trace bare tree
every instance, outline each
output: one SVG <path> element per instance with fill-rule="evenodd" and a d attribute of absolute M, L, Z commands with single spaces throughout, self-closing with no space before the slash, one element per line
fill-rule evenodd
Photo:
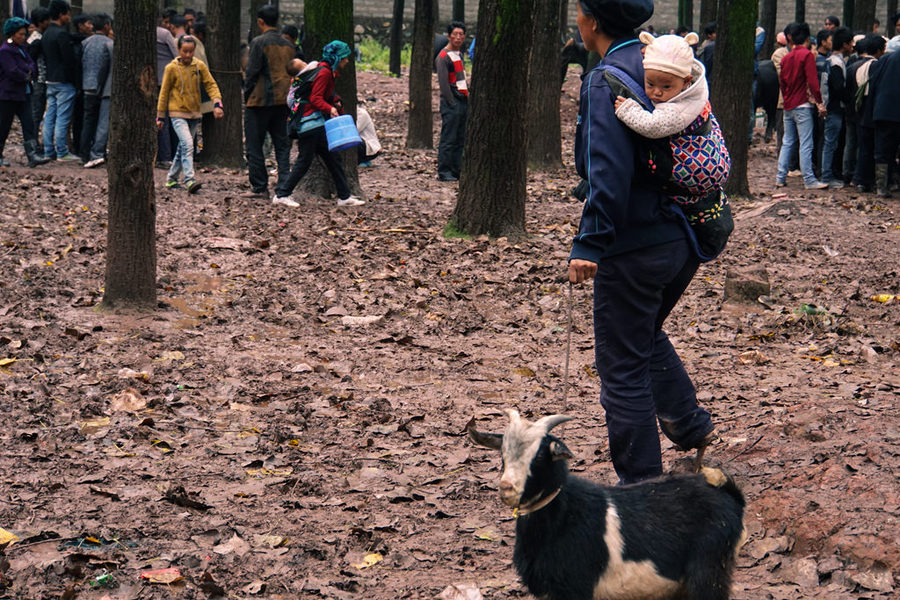
<path fill-rule="evenodd" d="M 455 20 L 465 22 L 465 0 L 452 0 L 452 19 Z"/>
<path fill-rule="evenodd" d="M 2 0 L 0 3 L 0 23 L 5 23 L 6 20 L 10 18 L 10 4 L 7 0 Z"/>
<path fill-rule="evenodd" d="M 802 23 L 806 21 L 806 0 L 795 0 L 795 22 Z"/>
<path fill-rule="evenodd" d="M 398 77 L 401 75 L 401 54 L 403 46 L 403 30 L 404 0 L 394 0 L 393 13 L 393 17 L 390 30 L 390 45 L 389 72 Z"/>
<path fill-rule="evenodd" d="M 693 0 L 678 0 L 678 25 L 687 27 L 689 30 L 693 30 Z"/>
<path fill-rule="evenodd" d="M 759 56 L 760 59 L 770 58 L 774 48 L 775 38 L 777 34 L 776 30 L 777 16 L 777 0 L 763 0 L 762 4 L 760 20 L 761 26 L 766 30 L 766 37 Z"/>
<path fill-rule="evenodd" d="M 852 30 L 854 29 L 854 12 L 857 4 L 857 0 L 843 0 L 842 13 L 842 25 Z"/>
<path fill-rule="evenodd" d="M 889 37 L 893 37 L 896 33 L 893 28 L 894 24 L 893 20 L 898 11 L 898 0 L 887 0 L 887 11 L 886 18 L 884 22 L 884 29 L 882 30 L 883 34 Z"/>
<path fill-rule="evenodd" d="M 749 196 L 747 173 L 749 121 L 753 72 L 754 39 L 758 8 L 757 0 L 719 0 L 717 32 L 711 94 L 712 106 L 720 122 L 732 162 L 731 171 L 725 192 L 734 196 Z"/>
<path fill-rule="evenodd" d="M 450 221 L 450 226 L 466 234 L 517 237 L 525 234 L 525 201 L 527 172 L 526 133 L 528 62 L 522 59 L 531 50 L 522 44 L 530 39 L 533 26 L 533 1 L 511 2 L 507 0 L 481 0 L 479 12 L 475 57 L 469 102 L 469 112 L 458 200 Z"/>
<path fill-rule="evenodd" d="M 220 89 L 224 106 L 224 118 L 212 121 L 208 131 L 203 131 L 204 143 L 204 163 L 226 167 L 237 168 L 243 164 L 242 89 L 239 54 L 236 50 L 240 45 L 240 3 L 229 0 L 209 0 L 207 4 L 207 56 L 210 63 L 209 68 Z"/>
<path fill-rule="evenodd" d="M 428 149 L 433 148 L 432 98 L 432 83 L 434 32 L 436 13 L 434 0 L 415 0 L 415 7 L 413 41 L 409 79 L 409 114 L 406 147 Z"/>
<path fill-rule="evenodd" d="M 876 0 L 856 0 L 855 5 L 855 13 L 853 19 L 853 26 L 846 25 L 855 31 L 867 32 L 871 31 L 876 17 Z"/>
<path fill-rule="evenodd" d="M 307 35 L 303 50 L 309 59 L 319 57 L 323 47 L 333 40 L 339 40 L 348 44 L 352 49 L 354 45 L 353 20 L 353 0 L 307 0 L 304 4 L 304 18 Z M 330 197 L 335 193 L 333 181 L 318 156 L 313 162 L 311 167 L 298 186 L 308 193 L 322 197 Z M 336 81 L 336 93 L 342 98 L 344 114 L 356 116 L 357 96 L 357 88 L 355 63 L 352 52 L 349 65 L 342 69 Z M 343 165 L 352 193 L 358 196 L 363 195 L 359 182 L 357 163 L 357 149 L 354 147 L 342 153 Z"/>
<path fill-rule="evenodd" d="M 247 37 L 246 42 L 249 43 L 254 38 L 260 35 L 261 33 L 257 23 L 257 15 L 260 8 L 269 3 L 267 0 L 249 0 L 249 5 L 248 10 L 250 27 L 247 33 Z M 236 2 L 234 3 L 240 5 L 242 2 Z"/>
<path fill-rule="evenodd" d="M 151 309 L 156 308 L 156 210 L 153 169 L 157 138 L 154 123 L 156 104 L 156 6 L 143 0 L 115 0 L 114 17 L 119 37 L 130 41 L 116 48 L 116 58 L 113 62 L 109 149 L 108 188 L 108 225 L 104 297 L 100 306 L 106 309 L 130 308 Z"/>
<path fill-rule="evenodd" d="M 559 88 L 561 83 L 558 65 L 561 47 L 560 30 L 560 11 L 564 0 L 543 0 L 535 2 L 533 40 L 529 68 L 527 92 L 528 96 L 527 124 L 528 165 L 541 171 L 558 167 L 562 165 L 561 150 L 560 102 Z"/>
<path fill-rule="evenodd" d="M 717 20 L 717 11 L 718 9 L 717 0 L 700 0 L 700 29 L 702 29 L 709 23 Z"/>

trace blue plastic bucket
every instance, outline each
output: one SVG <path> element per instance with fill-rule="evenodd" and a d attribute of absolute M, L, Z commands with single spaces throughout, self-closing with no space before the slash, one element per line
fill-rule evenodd
<path fill-rule="evenodd" d="M 328 119 L 325 123 L 325 128 L 329 151 L 342 151 L 353 147 L 363 143 L 358 133 L 355 123 L 350 115 L 344 115 Z"/>

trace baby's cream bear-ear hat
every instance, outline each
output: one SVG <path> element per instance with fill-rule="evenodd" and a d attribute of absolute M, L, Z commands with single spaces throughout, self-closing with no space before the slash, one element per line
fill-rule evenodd
<path fill-rule="evenodd" d="M 657 38 L 648 32 L 644 31 L 639 34 L 640 41 L 646 45 L 643 64 L 645 70 L 651 69 L 671 74 L 680 77 L 690 77 L 694 59 L 694 53 L 691 46 L 699 42 L 699 36 L 693 32 L 688 33 L 685 37 L 674 35 L 664 35 Z"/>

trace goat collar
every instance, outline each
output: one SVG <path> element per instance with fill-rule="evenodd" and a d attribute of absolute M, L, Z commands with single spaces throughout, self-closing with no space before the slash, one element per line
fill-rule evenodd
<path fill-rule="evenodd" d="M 538 499 L 528 504 L 522 505 L 514 509 L 513 514 L 515 518 L 533 513 L 547 506 L 557 497 L 561 490 L 561 486 L 547 496 Z"/>

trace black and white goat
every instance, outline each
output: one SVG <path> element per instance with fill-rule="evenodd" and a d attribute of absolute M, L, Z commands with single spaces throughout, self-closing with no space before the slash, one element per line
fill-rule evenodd
<path fill-rule="evenodd" d="M 561 415 L 548 416 L 530 424 L 514 410 L 507 411 L 511 421 L 504 434 L 478 433 L 472 420 L 467 427 L 470 438 L 479 445 L 502 451 L 503 471 L 499 485 L 501 500 L 517 513 L 514 566 L 532 595 L 543 600 L 615 600 L 636 599 L 728 600 L 736 554 L 744 540 L 743 518 L 744 498 L 734 482 L 717 469 L 704 468 L 701 474 L 668 477 L 626 486 L 604 487 L 570 475 L 566 460 L 573 457 L 562 441 L 549 433 L 552 428 L 571 419 Z"/>

